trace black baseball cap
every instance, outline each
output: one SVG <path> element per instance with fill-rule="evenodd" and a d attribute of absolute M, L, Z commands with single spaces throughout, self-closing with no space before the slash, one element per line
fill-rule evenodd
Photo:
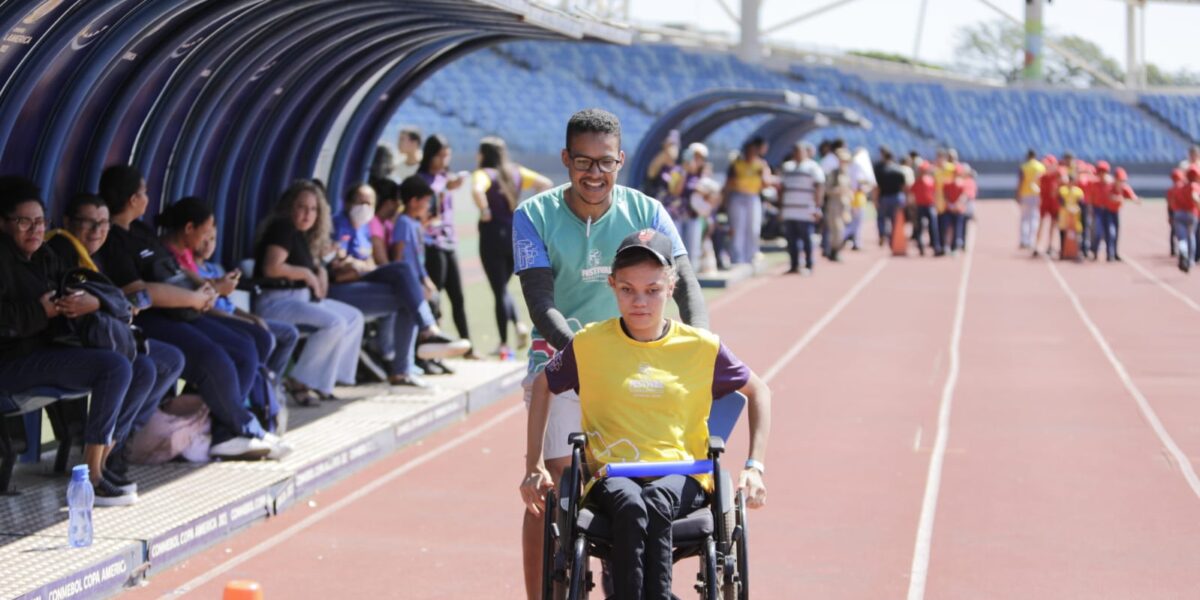
<path fill-rule="evenodd" d="M 673 245 L 668 237 L 652 229 L 643 229 L 624 238 L 618 248 L 615 255 L 614 260 L 627 253 L 640 251 L 647 252 L 654 256 L 662 266 L 674 266 L 673 253 Z"/>

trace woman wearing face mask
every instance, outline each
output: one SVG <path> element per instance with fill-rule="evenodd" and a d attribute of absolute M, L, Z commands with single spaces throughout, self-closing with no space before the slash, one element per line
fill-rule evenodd
<path fill-rule="evenodd" d="M 336 247 L 337 256 L 329 268 L 334 283 L 329 288 L 329 297 L 358 308 L 366 317 L 382 317 L 378 343 L 380 353 L 391 362 L 389 384 L 423 387 L 426 383 L 416 374 L 414 351 L 423 359 L 437 359 L 464 355 L 470 348 L 470 344 L 462 340 L 453 341 L 443 336 L 437 328 L 425 295 L 425 289 L 409 265 L 399 262 L 380 265 L 376 264 L 370 223 L 375 216 L 376 193 L 372 187 L 364 184 L 355 184 L 346 192 L 343 210 L 333 220 L 332 237 Z"/>
<path fill-rule="evenodd" d="M 428 183 L 435 193 L 424 227 L 426 254 L 426 268 L 437 289 L 444 290 L 451 304 L 454 323 L 461 338 L 469 341 L 470 337 L 467 322 L 461 277 L 456 252 L 457 240 L 453 219 L 453 191 L 462 185 L 464 178 L 448 170 L 452 154 L 448 139 L 435 133 L 426 139 L 417 173 Z M 435 317 L 438 306 L 434 303 Z"/>

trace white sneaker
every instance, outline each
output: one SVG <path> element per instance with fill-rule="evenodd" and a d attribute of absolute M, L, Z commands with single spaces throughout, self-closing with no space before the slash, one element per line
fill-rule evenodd
<path fill-rule="evenodd" d="M 470 342 L 466 340 L 452 340 L 440 334 L 434 334 L 417 341 L 416 346 L 417 358 L 425 360 L 451 358 L 465 355 L 471 348 Z"/>
<path fill-rule="evenodd" d="M 271 450 L 267 455 L 267 459 L 272 460 L 280 460 L 294 451 L 294 446 L 276 434 L 267 432 L 261 440 L 271 446 Z"/>
<path fill-rule="evenodd" d="M 209 453 L 211 457 L 227 460 L 254 460 L 266 457 L 271 451 L 273 447 L 264 441 L 257 438 L 245 437 L 235 437 L 211 447 Z"/>

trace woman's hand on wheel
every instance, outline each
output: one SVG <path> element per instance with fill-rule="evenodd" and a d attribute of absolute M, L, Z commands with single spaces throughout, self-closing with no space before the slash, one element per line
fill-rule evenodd
<path fill-rule="evenodd" d="M 541 514 L 542 506 L 545 501 L 545 492 L 554 488 L 552 477 L 543 465 L 527 472 L 519 487 L 522 499 L 529 512 L 536 516 Z"/>
<path fill-rule="evenodd" d="M 766 504 L 766 490 L 762 473 L 754 468 L 747 468 L 742 471 L 739 481 L 738 490 L 745 492 L 746 502 L 748 507 L 754 509 L 760 508 Z"/>

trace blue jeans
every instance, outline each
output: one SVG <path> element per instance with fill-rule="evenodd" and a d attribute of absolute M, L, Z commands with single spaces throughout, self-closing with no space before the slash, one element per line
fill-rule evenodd
<path fill-rule="evenodd" d="M 756 194 L 746 194 L 734 192 L 729 195 L 726 208 L 729 219 L 732 239 L 730 245 L 731 262 L 735 264 L 752 262 L 758 250 L 758 240 L 762 217 L 761 198 Z"/>
<path fill-rule="evenodd" d="M 1190 265 L 1197 249 L 1197 217 L 1189 211 L 1174 211 L 1172 222 L 1180 256 L 1185 259 Z"/>
<path fill-rule="evenodd" d="M 699 269 L 699 264 L 702 257 L 702 239 L 704 218 L 698 217 L 689 217 L 685 216 L 675 221 L 676 227 L 682 239 L 687 254 L 691 263 L 695 269 Z"/>
<path fill-rule="evenodd" d="M 418 331 L 428 328 L 434 323 L 432 312 L 423 294 L 423 288 L 411 267 L 405 263 L 397 262 L 382 266 L 367 274 L 357 281 L 332 285 L 330 289 L 330 297 L 360 309 L 365 317 L 382 317 L 379 340 L 381 353 L 392 360 L 392 375 L 410 374 L 415 371 L 414 350 Z"/>
<path fill-rule="evenodd" d="M 881 195 L 880 200 L 879 213 L 877 217 L 881 245 L 890 245 L 891 241 L 892 232 L 894 228 L 896 210 L 902 210 L 905 204 L 906 198 L 903 193 L 892 195 Z"/>
<path fill-rule="evenodd" d="M 922 235 L 927 227 L 928 229 L 928 235 L 931 249 L 936 253 L 943 252 L 941 231 L 939 223 L 939 217 L 934 206 L 918 206 L 917 211 L 916 218 L 913 225 L 914 229 L 913 236 L 918 246 L 919 251 L 923 254 L 924 250 L 924 244 L 922 240 Z"/>
<path fill-rule="evenodd" d="M 813 244 L 812 240 L 814 225 L 811 221 L 792 220 L 788 219 L 783 221 L 784 233 L 787 243 L 787 249 L 790 260 L 790 264 L 792 271 L 800 267 L 799 257 L 800 250 L 804 251 L 806 268 L 811 270 L 813 266 Z"/>
<path fill-rule="evenodd" d="M 1080 217 L 1082 226 L 1081 247 L 1085 254 L 1089 252 L 1094 252 L 1098 245 L 1096 238 L 1095 217 L 1095 210 L 1092 205 L 1080 202 Z"/>
<path fill-rule="evenodd" d="M 266 366 L 276 377 L 282 378 L 291 357 L 294 352 L 299 340 L 299 330 L 293 325 L 285 322 L 265 319 L 269 330 L 275 341 L 274 347 L 267 358 Z"/>
<path fill-rule="evenodd" d="M 263 437 L 263 430 L 245 403 L 257 375 L 260 361 L 254 340 L 250 336 L 224 326 L 218 317 L 205 316 L 190 322 L 179 321 L 163 315 L 153 309 L 139 314 L 135 321 L 154 340 L 167 341 L 181 350 L 186 360 L 182 377 L 197 387 L 212 416 L 212 443 L 217 444 L 235 437 Z"/>
<path fill-rule="evenodd" d="M 1095 232 L 1092 250 L 1093 255 L 1098 255 L 1100 243 L 1104 242 L 1106 249 L 1106 257 L 1111 261 L 1117 256 L 1117 238 L 1118 218 L 1116 213 L 1106 208 L 1095 207 L 1094 211 L 1095 215 Z"/>
<path fill-rule="evenodd" d="M 107 445 L 113 443 L 118 417 L 132 382 L 133 366 L 125 357 L 109 350 L 67 347 L 50 347 L 37 350 L 25 356 L 0 361 L 0 392 L 19 393 L 38 387 L 47 386 L 82 392 L 90 391 L 91 395 L 86 425 L 84 431 L 84 443 L 90 445 Z M 141 397 L 146 393 L 143 388 L 134 392 Z"/>
<path fill-rule="evenodd" d="M 272 290 L 264 292 L 256 304 L 256 311 L 262 317 L 314 328 L 315 332 L 307 338 L 306 344 L 291 373 L 291 377 L 310 388 L 322 393 L 332 393 L 335 383 L 340 382 L 351 386 L 355 383 L 358 360 L 363 334 L 364 319 L 361 310 L 332 298 L 313 302 L 307 289 L 297 290 Z"/>
<path fill-rule="evenodd" d="M 138 355 L 133 364 L 133 380 L 119 419 L 114 438 L 119 446 L 131 435 L 145 426 L 169 391 L 177 384 L 185 366 L 185 357 L 180 349 L 168 343 L 157 340 L 148 340 L 149 352 L 145 355 Z M 134 397 L 135 390 L 144 388 L 146 392 L 140 400 Z M 127 418 L 126 414 L 127 410 L 132 411 Z M 138 385 L 139 379 L 146 382 Z"/>

